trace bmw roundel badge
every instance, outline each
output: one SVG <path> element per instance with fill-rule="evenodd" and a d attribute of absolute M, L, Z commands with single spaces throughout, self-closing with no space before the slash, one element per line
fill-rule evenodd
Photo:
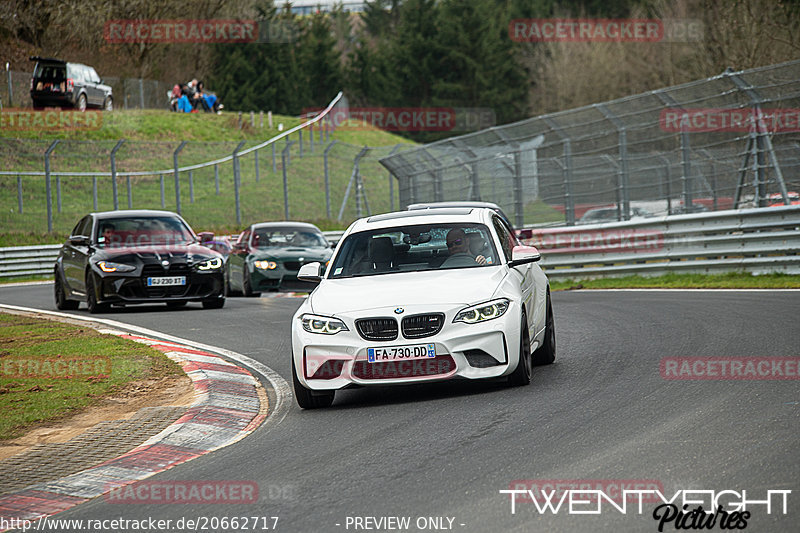
<path fill-rule="evenodd" d="M 394 310 L 395 315 L 396 314 L 402 314 L 404 311 L 405 310 L 401 307 L 399 307 Z"/>

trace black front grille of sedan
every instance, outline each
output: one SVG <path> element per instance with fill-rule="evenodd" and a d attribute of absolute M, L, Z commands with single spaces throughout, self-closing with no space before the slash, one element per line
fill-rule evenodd
<path fill-rule="evenodd" d="M 367 340 L 384 341 L 393 340 L 398 337 L 398 325 L 396 319 L 389 317 L 361 319 L 355 321 L 357 330 L 360 336 Z"/>
<path fill-rule="evenodd" d="M 438 313 L 413 315 L 402 318 L 402 332 L 404 337 L 410 339 L 422 338 L 435 335 L 442 329 L 444 322 L 444 314 Z"/>

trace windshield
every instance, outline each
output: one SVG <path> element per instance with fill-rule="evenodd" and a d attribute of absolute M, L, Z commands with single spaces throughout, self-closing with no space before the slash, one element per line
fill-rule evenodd
<path fill-rule="evenodd" d="M 268 227 L 264 228 L 255 228 L 251 243 L 252 247 L 261 249 L 279 247 L 319 247 L 328 248 L 328 243 L 322 234 L 311 229 L 295 227 Z"/>
<path fill-rule="evenodd" d="M 196 240 L 190 229 L 179 219 L 175 217 L 161 216 L 163 217 L 130 217 L 99 220 L 96 229 L 95 242 L 101 247 L 118 247 L 160 245 L 188 244 Z"/>
<path fill-rule="evenodd" d="M 480 224 L 439 224 L 407 226 L 355 233 L 345 238 L 330 270 L 329 278 L 341 278 L 372 275 L 396 272 L 409 272 L 461 268 L 474 268 L 496 265 L 500 262 L 488 228 Z"/>

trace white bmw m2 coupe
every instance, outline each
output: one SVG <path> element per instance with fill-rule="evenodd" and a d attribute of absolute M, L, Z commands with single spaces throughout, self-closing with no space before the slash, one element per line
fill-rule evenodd
<path fill-rule="evenodd" d="M 535 248 L 520 245 L 511 229 L 495 211 L 485 208 L 447 208 L 431 210 L 397 212 L 368 217 L 354 222 L 343 235 L 327 267 L 317 262 L 303 265 L 297 278 L 320 282 L 292 319 L 293 379 L 295 398 L 302 409 L 331 406 L 336 390 L 358 386 L 417 383 L 458 378 L 472 379 L 505 378 L 513 385 L 528 385 L 534 365 L 553 363 L 556 351 L 555 330 L 548 280 L 537 263 L 541 256 Z"/>

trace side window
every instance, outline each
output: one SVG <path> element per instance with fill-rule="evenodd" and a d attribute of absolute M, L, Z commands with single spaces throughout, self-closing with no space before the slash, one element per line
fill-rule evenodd
<path fill-rule="evenodd" d="M 85 216 L 84 218 L 78 221 L 78 222 L 72 230 L 70 236 L 75 236 L 80 235 L 80 230 L 82 227 L 84 223 L 85 219 Z"/>
<path fill-rule="evenodd" d="M 98 75 L 95 70 L 91 67 L 87 68 L 90 80 L 94 83 L 99 83 L 100 79 Z"/>
<path fill-rule="evenodd" d="M 242 232 L 237 243 L 241 246 L 247 245 L 249 241 L 251 233 L 250 229 L 246 229 L 246 230 Z"/>
<path fill-rule="evenodd" d="M 512 260 L 512 250 L 515 245 L 515 240 L 510 232 L 503 222 L 496 215 L 493 219 L 493 224 L 500 240 L 503 251 L 507 261 Z"/>

